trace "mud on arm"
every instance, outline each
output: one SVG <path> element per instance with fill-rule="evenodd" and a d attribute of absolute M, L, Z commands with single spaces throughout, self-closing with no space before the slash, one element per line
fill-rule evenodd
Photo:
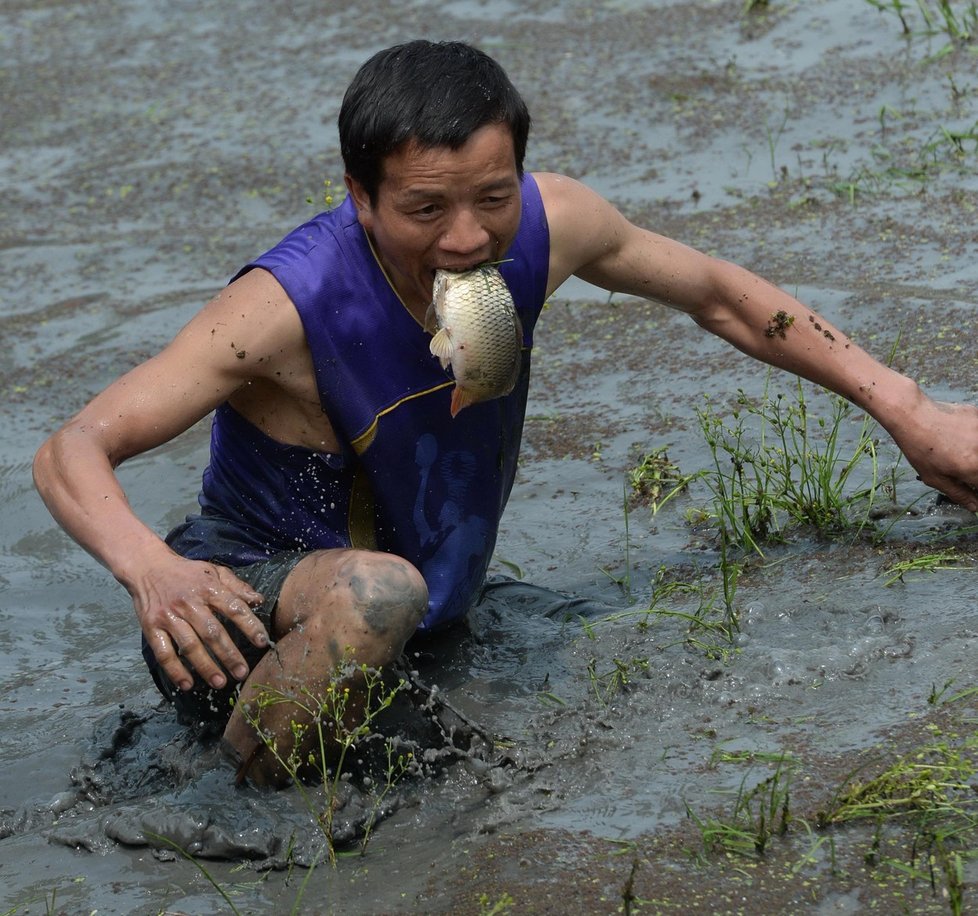
<path fill-rule="evenodd" d="M 246 348 L 258 355 L 277 346 L 275 321 L 269 321 L 267 303 L 258 322 L 249 321 L 245 300 L 269 293 L 267 277 L 247 278 L 225 291 L 195 317 L 160 354 L 133 369 L 102 392 L 42 445 L 33 462 L 37 488 L 56 521 L 85 549 L 110 570 L 131 595 L 142 630 L 166 673 L 181 688 L 190 688 L 193 680 L 181 656 L 215 687 L 227 680 L 212 655 L 236 677 L 247 675 L 247 666 L 217 618 L 230 619 L 255 645 L 266 645 L 269 636 L 251 609 L 261 597 L 225 569 L 180 558 L 133 511 L 114 470 L 128 458 L 166 442 L 193 425 L 247 381 L 257 364 L 237 355 Z"/>
<path fill-rule="evenodd" d="M 758 360 L 793 373 L 832 390 L 868 412 L 889 432 L 924 482 L 973 511 L 978 511 L 978 410 L 968 405 L 938 403 L 926 395 L 915 382 L 879 362 L 833 325 L 793 297 L 745 269 L 629 223 L 612 205 L 579 183 L 562 176 L 538 176 L 551 228 L 551 291 L 572 273 L 607 290 L 658 301 L 688 313 L 699 325 Z"/>

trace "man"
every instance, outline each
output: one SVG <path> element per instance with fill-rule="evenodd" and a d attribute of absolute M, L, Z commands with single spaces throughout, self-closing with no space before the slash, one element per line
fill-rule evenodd
<path fill-rule="evenodd" d="M 529 121 L 524 103 L 496 63 L 468 45 L 414 42 L 379 53 L 362 67 L 346 93 L 338 122 L 349 196 L 342 206 L 307 223 L 246 268 L 157 355 L 112 384 L 42 446 L 34 463 L 37 487 L 56 519 L 129 590 L 144 635 L 144 654 L 158 686 L 185 717 L 228 720 L 223 735 L 257 783 L 281 777 L 246 714 L 261 689 L 321 693 L 345 656 L 372 667 L 392 662 L 417 628 L 430 629 L 463 616 L 482 583 L 514 474 L 524 414 L 533 328 L 545 298 L 573 274 L 611 291 L 663 301 L 752 356 L 828 387 L 869 412 L 889 431 L 923 480 L 973 511 L 978 507 L 978 409 L 932 402 L 913 382 L 874 360 L 805 306 L 747 271 L 635 226 L 598 195 L 563 175 L 522 173 Z M 521 379 L 512 394 L 449 415 L 452 381 L 430 354 L 423 324 L 436 269 L 463 270 L 485 262 L 500 263 L 525 328 Z M 200 511 L 163 540 L 133 514 L 113 472 L 118 464 L 177 435 L 214 410 L 210 463 L 203 480 Z M 286 702 L 263 709 L 261 722 L 287 753 L 296 708 Z"/>

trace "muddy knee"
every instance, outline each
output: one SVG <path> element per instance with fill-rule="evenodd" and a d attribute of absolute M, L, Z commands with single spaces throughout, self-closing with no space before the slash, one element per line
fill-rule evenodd
<path fill-rule="evenodd" d="M 428 610 L 428 592 L 424 580 L 413 565 L 396 556 L 380 553 L 359 553 L 341 565 L 338 574 L 341 584 L 349 589 L 353 610 L 360 616 L 373 634 L 403 644 L 414 632 Z"/>
<path fill-rule="evenodd" d="M 310 645 L 329 649 L 337 661 L 351 648 L 359 660 L 372 664 L 384 664 L 398 655 L 427 612 L 428 602 L 427 588 L 419 572 L 409 562 L 391 554 L 359 550 L 335 550 L 312 554 L 300 563 L 286 581 L 275 616 L 274 627 L 277 639 L 298 631 Z"/>

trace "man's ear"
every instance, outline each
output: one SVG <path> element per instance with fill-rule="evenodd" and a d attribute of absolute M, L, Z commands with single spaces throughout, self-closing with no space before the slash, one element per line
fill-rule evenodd
<path fill-rule="evenodd" d="M 344 182 L 347 189 L 355 204 L 360 222 L 363 223 L 364 217 L 369 215 L 371 208 L 370 198 L 362 184 L 348 173 L 344 173 Z"/>

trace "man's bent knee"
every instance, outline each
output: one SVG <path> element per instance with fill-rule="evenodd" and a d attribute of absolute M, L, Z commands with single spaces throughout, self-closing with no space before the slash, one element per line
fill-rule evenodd
<path fill-rule="evenodd" d="M 320 624 L 326 627 L 354 623 L 363 625 L 371 637 L 399 648 L 414 632 L 427 611 L 428 593 L 424 580 L 415 567 L 407 561 L 392 554 L 360 550 L 316 552 L 305 558 L 290 575 L 284 587 L 275 623 L 276 629 L 288 631 L 297 627 Z"/>
<path fill-rule="evenodd" d="M 348 579 L 348 585 L 357 609 L 370 628 L 377 636 L 403 634 L 403 642 L 414 632 L 427 611 L 428 595 L 426 584 L 417 569 L 405 560 L 390 554 L 372 553 L 360 555 L 340 571 Z"/>

